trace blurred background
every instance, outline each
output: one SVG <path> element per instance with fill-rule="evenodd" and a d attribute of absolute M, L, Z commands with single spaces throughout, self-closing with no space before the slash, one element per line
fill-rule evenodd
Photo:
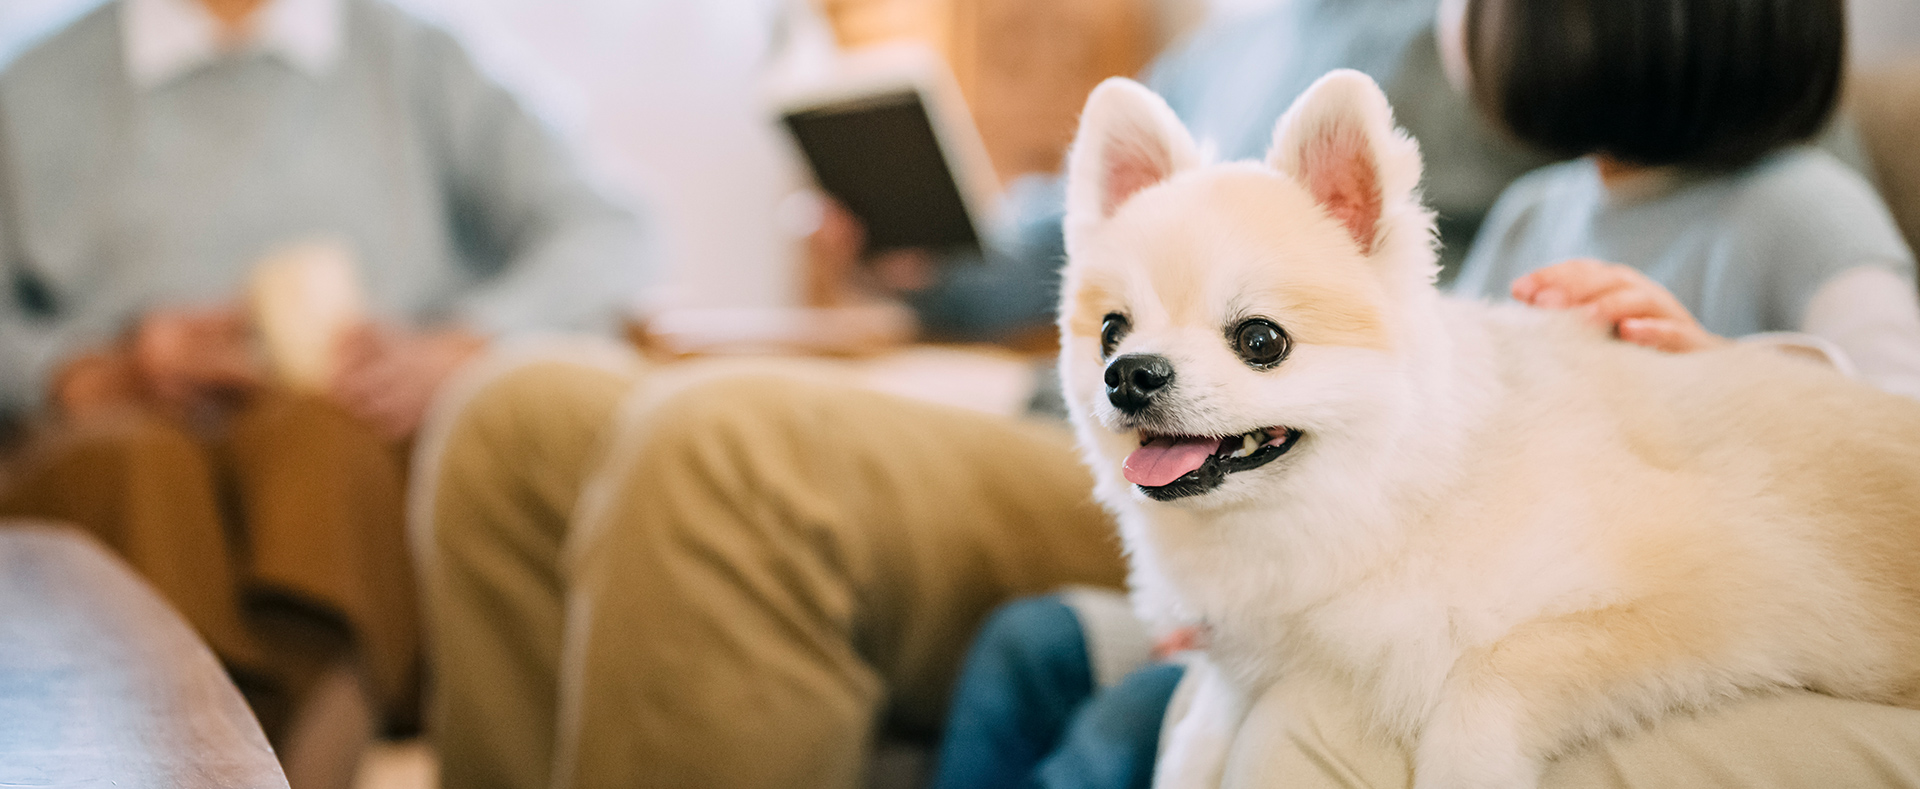
<path fill-rule="evenodd" d="M 806 182 L 805 168 L 778 123 L 764 89 L 784 72 L 817 68 L 837 50 L 903 40 L 925 42 L 949 59 L 1000 180 L 1056 169 L 1086 91 L 1105 76 L 1134 74 L 1168 43 L 1212 16 L 1258 13 L 1288 0 L 569 0 L 394 0 L 395 4 L 451 30 L 493 76 L 507 84 L 585 157 L 589 170 L 615 193 L 646 203 L 658 218 L 670 274 L 655 299 L 686 306 L 772 306 L 794 304 L 800 297 L 798 239 L 780 212 L 783 199 Z M 1880 67 L 1920 50 L 1920 4 L 1910 0 L 1853 0 L 1854 63 Z M 0 3 L 0 63 L 40 37 L 100 4 L 103 0 L 5 0 Z"/>
<path fill-rule="evenodd" d="M 780 200 L 804 183 L 805 171 L 764 99 L 764 86 L 782 70 L 815 68 L 836 49 L 910 38 L 929 43 L 950 56 L 1001 176 L 1055 168 L 1085 91 L 1105 75 L 1134 73 L 1166 41 L 1194 24 L 1209 8 L 1205 0 L 1061 0 L 1045 2 L 954 3 L 935 0 L 677 0 L 399 0 L 396 4 L 451 30 L 493 76 L 505 83 L 577 148 L 603 183 L 657 211 L 669 258 L 671 299 L 693 306 L 790 304 L 797 296 L 794 238 L 777 222 Z M 99 4 L 102 0 L 6 0 L 0 3 L 0 61 Z M 1248 11 L 1273 0 L 1225 0 L 1212 4 L 1225 11 Z"/>

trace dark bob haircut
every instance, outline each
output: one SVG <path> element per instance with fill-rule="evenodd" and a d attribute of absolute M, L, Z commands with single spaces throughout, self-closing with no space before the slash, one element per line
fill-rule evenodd
<path fill-rule="evenodd" d="M 1628 164 L 1647 166 L 1681 165 L 1713 169 L 1738 168 L 1777 148 L 1808 139 L 1824 129 L 1840 92 L 1846 44 L 1844 0 L 1469 0 L 1464 37 L 1474 100 L 1482 112 L 1526 143 L 1566 158 L 1600 152 Z"/>

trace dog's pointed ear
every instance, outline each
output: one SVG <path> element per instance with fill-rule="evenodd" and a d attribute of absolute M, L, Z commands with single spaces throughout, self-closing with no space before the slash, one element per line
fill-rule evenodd
<path fill-rule="evenodd" d="M 1108 218 L 1134 194 L 1198 163 L 1199 155 L 1191 135 L 1163 99 L 1149 89 L 1127 78 L 1105 79 L 1090 95 L 1068 158 L 1067 179 L 1067 211 L 1069 221 L 1078 222 Z"/>
<path fill-rule="evenodd" d="M 1395 127 L 1387 98 L 1371 78 L 1355 70 L 1337 70 L 1325 75 L 1308 88 L 1277 123 L 1268 162 L 1306 188 L 1327 213 L 1343 225 L 1364 254 L 1371 255 L 1382 246 L 1389 216 L 1408 204 L 1419 211 L 1416 189 L 1421 169 L 1417 145 Z"/>

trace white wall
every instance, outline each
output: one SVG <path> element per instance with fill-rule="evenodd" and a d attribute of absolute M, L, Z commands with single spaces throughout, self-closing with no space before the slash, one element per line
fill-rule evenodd
<path fill-rule="evenodd" d="M 1856 63 L 1870 64 L 1898 57 L 1920 57 L 1920 0 L 1848 0 L 1852 35 L 1853 58 Z"/>
<path fill-rule="evenodd" d="M 774 221 L 777 203 L 803 182 L 800 167 L 781 132 L 762 106 L 761 89 L 770 60 L 794 38 L 780 33 L 800 28 L 801 48 L 832 46 L 823 27 L 809 31 L 787 0 L 395 0 L 454 29 L 483 62 L 553 119 L 609 181 L 628 192 L 643 194 L 664 232 L 675 302 L 705 305 L 764 305 L 790 303 L 795 294 L 796 246 Z"/>

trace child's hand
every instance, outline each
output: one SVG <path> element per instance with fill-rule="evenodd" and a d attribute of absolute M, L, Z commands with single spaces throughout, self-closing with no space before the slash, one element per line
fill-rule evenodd
<path fill-rule="evenodd" d="M 1516 279 L 1510 289 L 1516 301 L 1546 309 L 1580 309 L 1596 324 L 1611 327 L 1620 339 L 1650 348 L 1677 353 L 1704 350 L 1731 343 L 1727 339 L 1707 331 L 1667 289 L 1632 267 L 1588 259 L 1574 259 L 1541 269 Z"/>
<path fill-rule="evenodd" d="M 1175 629 L 1156 641 L 1152 654 L 1154 659 L 1163 661 L 1183 652 L 1205 649 L 1207 640 L 1205 630 L 1199 626 L 1188 626 Z"/>

